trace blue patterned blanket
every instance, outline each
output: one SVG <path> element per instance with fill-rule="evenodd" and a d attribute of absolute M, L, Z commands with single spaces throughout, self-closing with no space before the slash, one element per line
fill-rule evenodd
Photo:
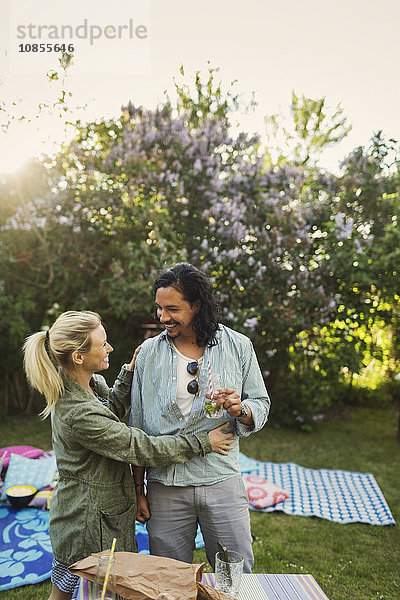
<path fill-rule="evenodd" d="M 0 591 L 28 584 L 35 584 L 50 578 L 52 561 L 53 556 L 48 532 L 49 512 L 33 508 L 25 509 L 16 509 L 4 504 L 0 509 Z M 139 553 L 149 554 L 147 527 L 137 521 L 135 531 Z M 196 537 L 196 548 L 205 546 L 199 528 Z"/>
<path fill-rule="evenodd" d="M 344 523 L 351 523 L 358 522 L 376 525 L 395 525 L 396 523 L 380 488 L 372 474 L 346 471 L 342 470 L 314 469 L 305 468 L 293 463 L 264 463 L 247 457 L 240 453 L 239 458 L 240 469 L 242 473 L 255 473 L 281 487 L 290 494 L 288 499 L 273 506 L 261 510 L 265 512 L 282 511 L 288 514 L 303 516 L 315 516 L 337 522 Z"/>
<path fill-rule="evenodd" d="M 25 509 L 17 509 L 7 506 L 0 506 L 0 591 L 24 585 L 37 583 L 50 578 L 52 561 L 53 556 L 48 532 L 49 512 L 33 508 Z M 136 522 L 136 535 L 139 552 L 149 553 L 147 530 L 145 526 Z"/>
<path fill-rule="evenodd" d="M 37 583 L 49 578 L 50 574 L 52 558 L 52 552 L 48 532 L 49 512 L 33 508 L 25 509 L 17 509 L 7 506 L 0 506 L 0 590 L 8 589 L 31 583 Z"/>

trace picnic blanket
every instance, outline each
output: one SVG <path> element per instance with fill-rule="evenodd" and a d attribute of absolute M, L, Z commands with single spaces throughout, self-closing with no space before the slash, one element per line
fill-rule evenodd
<path fill-rule="evenodd" d="M 25 509 L 17 509 L 10 506 L 0 506 L 0 590 L 9 589 L 23 585 L 41 582 L 50 577 L 52 558 L 52 551 L 48 532 L 49 512 L 33 508 Z"/>
<path fill-rule="evenodd" d="M 340 470 L 321 469 L 317 470 L 302 467 L 294 463 L 277 463 L 263 462 L 252 459 L 240 453 L 239 458 L 239 465 L 242 473 L 255 473 L 283 488 L 289 493 L 289 498 L 273 506 L 261 509 L 256 509 L 250 505 L 250 509 L 268 512 L 280 510 L 288 514 L 303 516 L 315 516 L 341 523 L 353 523 L 358 522 L 376 525 L 395 525 L 396 523 L 382 492 L 373 475 L 369 473 L 362 473 Z"/>
<path fill-rule="evenodd" d="M 33 508 L 19 509 L 3 504 L 0 508 L 0 591 L 28 584 L 35 584 L 50 578 L 52 561 L 53 558 L 48 529 L 49 521 L 49 512 Z M 146 525 L 136 522 L 135 531 L 139 553 L 149 554 L 148 536 Z M 204 541 L 198 528 L 196 543 L 197 548 L 204 546 Z"/>
<path fill-rule="evenodd" d="M 22 509 L 16 509 L 7 505 L 0 508 L 0 590 L 5 590 L 27 584 L 34 584 L 50 578 L 52 561 L 53 557 L 48 528 L 50 512 L 32 508 Z M 149 553 L 147 529 L 144 525 L 137 523 L 136 530 L 139 552 Z"/>

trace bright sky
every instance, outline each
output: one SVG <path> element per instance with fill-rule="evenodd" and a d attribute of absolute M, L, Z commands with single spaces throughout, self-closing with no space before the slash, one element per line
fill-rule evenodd
<path fill-rule="evenodd" d="M 327 152 L 321 164 L 335 170 L 338 160 L 356 146 L 367 144 L 373 132 L 382 129 L 390 137 L 400 139 L 400 79 L 399 75 L 400 41 L 398 30 L 400 19 L 400 0 L 274 0 L 203 0 L 199 3 L 176 0 L 152 0 L 148 30 L 151 49 L 151 63 L 148 74 L 141 74 L 126 61 L 115 73 L 102 72 L 103 60 L 98 60 L 91 73 L 79 74 L 79 64 L 71 68 L 66 88 L 73 93 L 72 104 L 88 104 L 87 109 L 78 114 L 83 119 L 118 116 L 121 105 L 130 99 L 136 105 L 152 107 L 162 98 L 165 89 L 173 93 L 173 77 L 177 77 L 182 62 L 188 75 L 198 69 L 206 72 L 208 60 L 212 66 L 220 67 L 220 74 L 225 88 L 233 78 L 238 80 L 237 88 L 248 101 L 254 90 L 258 107 L 252 115 L 239 115 L 241 127 L 248 131 L 264 132 L 264 116 L 279 112 L 287 113 L 292 91 L 314 98 L 324 96 L 333 109 L 340 101 L 354 130 L 338 147 Z M 10 25 L 10 0 L 0 0 L 0 80 L 0 97 L 8 101 L 20 98 L 25 110 L 36 115 L 38 104 L 49 98 L 44 75 L 32 72 L 17 74 L 10 63 L 10 50 L 17 43 Z M 25 123 L 11 126 L 9 136 L 0 136 L 0 171 L 15 170 L 27 157 L 51 150 L 51 143 L 63 140 L 63 128 L 59 118 L 54 117 L 36 119 L 34 127 Z M 79 19 L 85 17 L 95 23 L 102 9 L 110 6 L 123 8 L 123 0 L 98 0 L 94 2 L 70 0 L 65 6 L 71 15 L 76 8 Z M 36 20 L 46 24 L 47 6 L 63 6 L 53 0 L 35 0 Z M 129 58 L 129 52 L 120 40 L 116 40 L 113 49 L 120 48 L 120 59 Z M 86 51 L 96 56 L 94 45 Z M 130 6 L 135 8 L 135 0 L 130 0 Z"/>

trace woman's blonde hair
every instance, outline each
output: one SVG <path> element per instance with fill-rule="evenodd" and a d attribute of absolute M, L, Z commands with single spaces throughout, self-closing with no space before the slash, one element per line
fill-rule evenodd
<path fill-rule="evenodd" d="M 85 353 L 89 351 L 91 343 L 90 333 L 101 324 L 101 318 L 97 313 L 89 311 L 67 311 L 60 315 L 49 331 L 41 331 L 31 335 L 26 340 L 23 348 L 24 356 L 24 367 L 29 384 L 44 395 L 46 400 L 46 407 L 40 414 L 45 418 L 49 415 L 60 397 L 64 392 L 64 386 L 60 371 L 71 372 L 74 367 L 72 359 L 72 353 L 78 351 Z"/>

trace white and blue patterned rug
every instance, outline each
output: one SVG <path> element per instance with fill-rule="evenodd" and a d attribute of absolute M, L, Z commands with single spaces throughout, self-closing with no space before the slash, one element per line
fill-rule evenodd
<path fill-rule="evenodd" d="M 242 473 L 255 473 L 281 487 L 290 494 L 288 499 L 265 509 L 251 509 L 266 512 L 279 510 L 289 514 L 301 516 L 315 516 L 341 523 L 353 523 L 358 522 L 376 525 L 392 525 L 396 524 L 388 505 L 373 475 L 369 473 L 361 473 L 341 470 L 315 469 L 304 468 L 293 463 L 273 463 L 256 461 L 240 453 L 239 458 L 240 469 Z"/>

